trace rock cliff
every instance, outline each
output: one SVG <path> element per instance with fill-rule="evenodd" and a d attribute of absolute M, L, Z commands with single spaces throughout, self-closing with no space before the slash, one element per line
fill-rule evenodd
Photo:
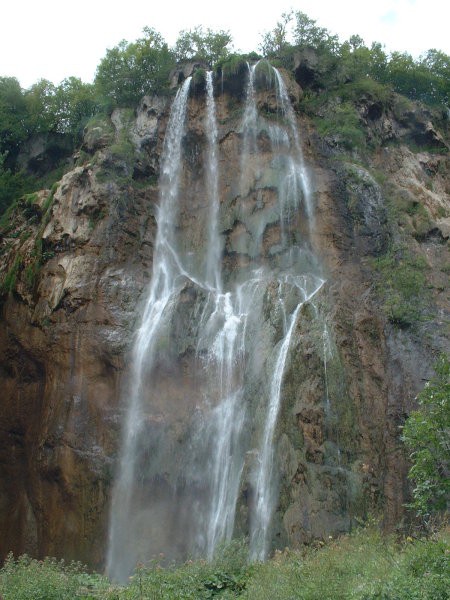
<path fill-rule="evenodd" d="M 440 131 L 427 111 L 415 105 L 403 106 L 394 94 L 385 106 L 364 95 L 355 103 L 368 145 L 364 150 L 343 150 L 338 136 L 319 135 L 313 121 L 302 113 L 302 89 L 285 73 L 313 186 L 316 222 L 311 234 L 312 245 L 327 278 L 314 309 L 307 306 L 296 329 L 291 358 L 283 379 L 283 404 L 277 428 L 277 453 L 281 477 L 273 544 L 293 546 L 350 529 L 356 519 L 382 510 L 386 527 L 400 524 L 408 496 L 407 465 L 399 438 L 400 427 L 429 375 L 438 352 L 448 351 L 448 241 L 450 233 L 449 163 L 444 131 Z M 111 483 L 115 470 L 123 411 L 121 400 L 130 352 L 145 290 L 152 273 L 160 160 L 170 106 L 170 100 L 145 96 L 136 111 L 122 109 L 90 121 L 71 170 L 52 188 L 21 198 L 4 222 L 1 238 L 3 288 L 0 329 L 0 533 L 0 551 L 72 558 L 100 567 L 104 562 Z M 218 83 L 216 93 L 221 180 L 222 230 L 225 240 L 224 267 L 230 278 L 251 259 L 252 211 L 241 207 L 234 179 L 240 167 L 239 145 L 245 72 Z M 203 243 L 197 226 L 206 202 L 200 184 L 206 147 L 204 87 L 200 84 L 192 88 L 187 133 L 182 146 L 187 168 L 182 178 L 185 202 L 181 209 L 182 226 L 191 231 L 190 245 Z M 268 181 L 259 183 L 258 201 L 265 212 L 263 247 L 268 261 L 280 235 L 279 224 L 270 218 L 273 184 Z M 182 383 L 189 389 L 190 341 L 189 288 L 185 288 L 186 310 L 176 315 L 178 332 L 185 348 Z M 257 96 L 258 108 L 270 118 L 278 111 L 272 87 L 261 83 Z M 246 488 L 239 503 L 238 529 L 246 533 Z M 313 310 L 320 311 L 325 328 L 319 328 Z M 263 130 L 257 139 L 262 148 L 269 144 Z M 176 389 L 164 389 L 163 395 L 177 397 Z"/>

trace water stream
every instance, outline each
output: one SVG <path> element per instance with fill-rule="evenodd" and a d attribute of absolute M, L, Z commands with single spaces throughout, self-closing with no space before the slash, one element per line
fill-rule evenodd
<path fill-rule="evenodd" d="M 107 571 L 114 579 L 122 580 L 128 576 L 130 567 L 135 564 L 134 557 L 130 562 L 125 555 L 133 543 L 133 536 L 139 537 L 139 521 L 136 517 L 136 494 L 135 485 L 139 477 L 137 470 L 142 437 L 146 435 L 143 409 L 144 389 L 144 371 L 151 372 L 154 365 L 156 347 L 161 331 L 169 319 L 177 291 L 177 282 L 180 269 L 176 250 L 175 227 L 178 213 L 177 206 L 181 157 L 181 146 L 186 124 L 186 111 L 190 82 L 189 77 L 179 90 L 173 103 L 165 139 L 160 180 L 160 201 L 157 219 L 158 225 L 154 254 L 152 279 L 144 309 L 141 324 L 137 332 L 131 364 L 132 368 L 123 435 L 119 469 L 112 496 L 107 563 Z"/>
<path fill-rule="evenodd" d="M 238 192 L 234 220 L 245 233 L 232 235 L 223 225 L 227 217 L 221 183 L 219 134 L 212 72 L 206 74 L 204 177 L 200 182 L 190 177 L 182 142 L 188 133 L 189 79 L 181 86 L 172 104 L 161 161 L 160 194 L 152 276 L 134 346 L 128 387 L 124 391 L 125 414 L 119 464 L 113 491 L 110 519 L 107 573 L 114 579 L 124 581 L 138 561 L 146 561 L 163 551 L 170 560 L 202 555 L 212 559 L 219 544 L 232 538 L 236 531 L 249 535 L 251 559 L 265 560 L 271 546 L 271 524 L 277 501 L 276 430 L 283 397 L 283 379 L 290 361 L 290 351 L 304 305 L 314 297 L 324 282 L 308 240 L 313 224 L 311 185 L 303 157 L 295 116 L 281 74 L 274 68 L 274 83 L 281 117 L 277 123 L 267 121 L 258 109 L 258 64 L 250 67 L 240 131 L 240 170 L 234 175 Z M 183 224 L 182 215 L 189 213 L 195 193 L 207 201 L 207 217 L 199 220 L 201 232 Z M 261 149 L 260 136 L 264 130 L 270 141 L 270 151 Z M 231 261 L 238 255 L 237 267 L 223 261 L 224 252 Z M 274 229 L 274 240 L 267 242 L 267 231 Z M 245 503 L 247 512 L 236 512 Z"/>

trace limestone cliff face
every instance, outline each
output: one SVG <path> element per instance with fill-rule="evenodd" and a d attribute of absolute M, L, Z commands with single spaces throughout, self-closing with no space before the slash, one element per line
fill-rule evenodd
<path fill-rule="evenodd" d="M 125 372 L 145 290 L 151 276 L 160 155 L 171 102 L 146 96 L 135 112 L 119 110 L 88 125 L 74 168 L 64 176 L 55 190 L 42 191 L 19 202 L 1 236 L 3 297 L 0 331 L 0 550 L 78 559 L 98 567 L 103 564 L 110 492 L 118 451 Z M 373 510 L 383 510 L 387 526 L 399 523 L 407 497 L 406 464 L 399 441 L 399 428 L 430 371 L 437 352 L 449 349 L 444 324 L 450 307 L 447 289 L 450 220 L 449 159 L 444 153 L 414 152 L 401 142 L 412 139 L 440 149 L 446 144 L 423 110 L 399 116 L 364 99 L 358 106 L 369 138 L 378 142 L 371 153 L 338 155 L 334 139 L 321 139 L 306 117 L 297 117 L 305 156 L 312 176 L 316 217 L 312 243 L 328 278 L 317 304 L 327 329 L 319 329 L 309 307 L 297 327 L 292 358 L 285 374 L 282 412 L 277 429 L 277 453 L 281 474 L 280 498 L 276 516 L 276 544 L 294 545 L 349 529 L 354 518 Z M 245 79 L 237 77 L 217 91 L 225 268 L 229 277 L 252 259 L 248 251 L 253 224 L 250 210 L 241 209 L 234 178 L 240 167 L 239 142 Z M 181 178 L 186 191 L 180 215 L 191 245 L 203 244 L 199 228 L 206 200 L 200 184 L 206 146 L 204 123 L 205 98 L 201 86 L 194 89 L 189 104 L 189 126 L 183 146 L 187 167 Z M 279 225 L 269 219 L 274 185 L 269 181 L 260 183 L 258 199 L 266 216 L 263 240 L 268 260 L 280 234 Z M 185 289 L 186 311 L 177 315 L 179 336 L 185 338 L 185 382 L 189 383 L 189 289 Z M 269 115 L 277 110 L 273 91 L 260 87 L 257 102 Z M 291 80 L 289 92 L 296 104 L 301 97 L 301 89 Z M 243 488 L 239 519 L 244 532 L 246 518 Z M 264 147 L 263 131 L 258 142 Z"/>

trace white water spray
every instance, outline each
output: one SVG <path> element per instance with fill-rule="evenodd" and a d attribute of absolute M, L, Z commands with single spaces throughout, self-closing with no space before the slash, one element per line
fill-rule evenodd
<path fill-rule="evenodd" d="M 153 273 L 148 295 L 133 351 L 131 380 L 118 475 L 113 491 L 109 535 L 109 541 L 107 561 L 107 572 L 113 579 L 122 580 L 126 577 L 139 558 L 136 554 L 136 543 L 133 536 L 138 534 L 133 505 L 136 481 L 139 476 L 137 472 L 138 448 L 145 433 L 142 401 L 144 370 L 151 371 L 154 363 L 157 340 L 175 300 L 178 265 L 174 259 L 176 242 L 175 237 L 175 230 L 181 158 L 181 144 L 185 129 L 186 111 L 190 81 L 189 77 L 179 90 L 173 103 L 166 134 L 162 164 L 160 186 L 160 204 L 158 214 L 158 228 L 153 259 Z"/>
<path fill-rule="evenodd" d="M 182 236 L 189 237 L 189 231 L 182 231 L 179 203 L 188 211 L 189 201 L 179 193 L 184 162 L 182 141 L 185 137 L 189 79 L 180 88 L 172 106 L 162 157 L 158 226 L 153 259 L 153 275 L 135 345 L 119 469 L 112 500 L 107 571 L 114 579 L 125 580 L 138 560 L 149 559 L 160 537 L 175 557 L 196 554 L 212 558 L 219 544 L 232 538 L 238 518 L 236 511 L 244 485 L 252 486 L 253 505 L 248 505 L 251 559 L 266 559 L 271 541 L 271 523 L 276 504 L 276 428 L 283 397 L 283 379 L 289 364 L 289 353 L 303 305 L 311 300 L 323 284 L 318 267 L 298 232 L 299 207 L 304 205 L 310 231 L 312 219 L 311 192 L 292 106 L 280 74 L 274 69 L 279 104 L 285 123 L 268 123 L 259 113 L 255 86 L 256 64 L 249 71 L 241 133 L 241 165 L 235 183 L 239 185 L 241 206 L 234 218 L 242 220 L 248 230 L 238 248 L 246 268 L 225 270 L 221 259 L 224 249 L 219 178 L 219 142 L 212 72 L 206 74 L 206 114 L 205 197 L 208 201 L 208 215 L 201 238 L 206 242 L 189 263 L 203 266 L 193 273 L 181 252 Z M 159 363 L 167 355 L 169 375 L 159 389 L 176 395 L 179 411 L 185 410 L 186 421 L 173 427 L 147 406 L 149 395 L 159 405 L 171 402 L 153 390 L 158 385 Z M 263 238 L 269 229 L 279 227 L 280 241 L 266 250 Z M 260 130 L 267 130 L 271 145 L 271 159 L 260 150 Z M 189 331 L 189 341 L 179 346 L 179 322 Z M 269 312 L 280 314 L 269 327 Z M 257 464 L 248 464 L 248 456 L 258 456 Z M 189 347 L 193 348 L 195 360 L 188 362 Z M 185 392 L 179 387 L 189 382 Z M 154 526 L 147 523 L 160 519 Z"/>

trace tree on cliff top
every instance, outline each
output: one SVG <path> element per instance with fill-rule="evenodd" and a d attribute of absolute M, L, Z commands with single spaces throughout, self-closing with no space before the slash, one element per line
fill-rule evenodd
<path fill-rule="evenodd" d="M 293 48 L 298 48 L 309 47 L 330 52 L 334 54 L 338 52 L 339 48 L 339 43 L 338 36 L 332 34 L 325 28 L 318 26 L 316 20 L 309 18 L 304 12 L 291 10 L 282 14 L 274 29 L 264 34 L 260 48 L 265 56 L 269 56 L 282 53 L 288 51 Z"/>
<path fill-rule="evenodd" d="M 211 67 L 221 60 L 226 59 L 230 53 L 230 46 L 232 42 L 232 38 L 229 32 L 222 30 L 215 32 L 209 28 L 203 29 L 200 25 L 191 30 L 184 30 L 180 32 L 174 48 L 175 55 L 178 62 L 193 60 L 201 61 L 206 63 Z"/>
<path fill-rule="evenodd" d="M 101 61 L 97 69 L 95 80 L 95 84 L 99 91 L 112 105 L 125 106 L 136 106 L 142 97 L 147 94 L 163 93 L 167 90 L 169 74 L 174 62 L 173 54 L 160 34 L 151 28 L 147 27 L 143 29 L 144 36 L 132 43 L 123 40 L 115 47 L 107 50 L 106 55 Z"/>
<path fill-rule="evenodd" d="M 418 396 L 419 406 L 417 410 L 412 412 L 406 421 L 403 431 L 403 439 L 410 452 L 412 466 L 409 472 L 409 477 L 415 483 L 412 506 L 420 515 L 425 516 L 435 512 L 448 510 L 450 499 L 450 363 L 447 357 L 441 357 L 435 368 L 436 376 L 429 382 Z"/>

